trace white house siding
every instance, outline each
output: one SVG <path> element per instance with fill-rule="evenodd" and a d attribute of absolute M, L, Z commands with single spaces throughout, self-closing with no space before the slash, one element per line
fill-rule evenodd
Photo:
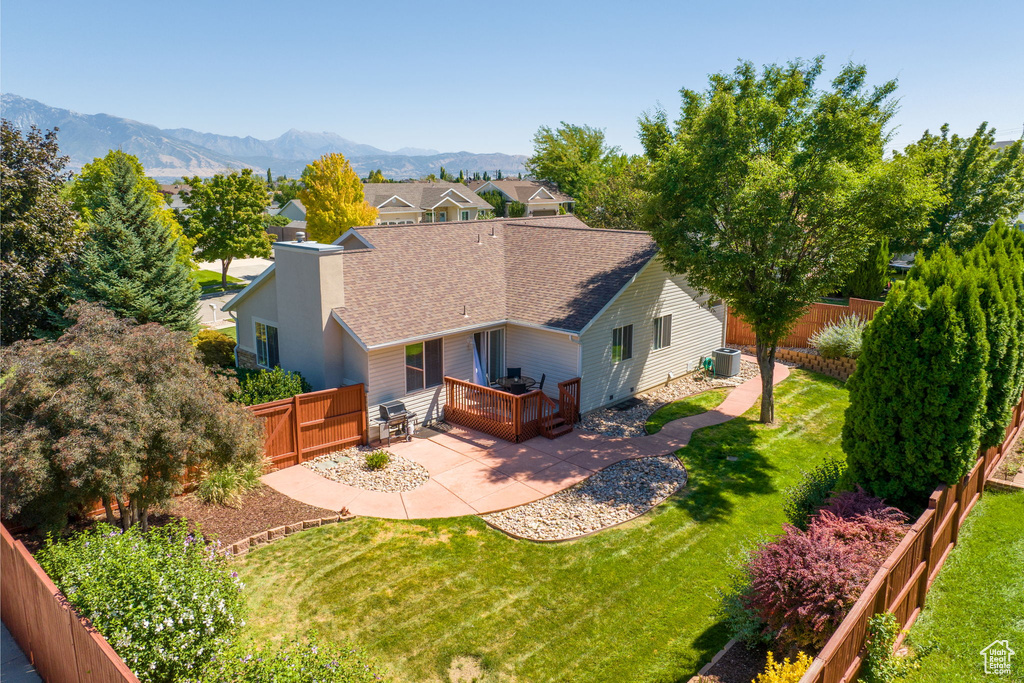
<path fill-rule="evenodd" d="M 606 310 L 593 323 L 582 335 L 582 365 L 581 408 L 584 412 L 625 399 L 633 394 L 664 383 L 670 379 L 695 368 L 702 356 L 706 356 L 722 344 L 724 311 L 720 306 L 713 311 L 701 305 L 708 299 L 688 286 L 683 276 L 667 274 L 659 260 L 649 264 Z M 612 329 L 633 324 L 633 355 L 631 359 L 612 364 L 611 356 Z M 654 318 L 668 314 L 673 315 L 671 346 L 653 351 Z"/>
<path fill-rule="evenodd" d="M 405 345 L 370 350 L 368 357 L 368 408 L 371 427 L 379 414 L 379 404 L 389 400 L 402 400 L 408 410 L 416 413 L 419 423 L 435 420 L 441 416 L 445 400 L 444 385 L 406 394 Z M 443 366 L 445 375 L 471 382 L 473 373 L 472 333 L 461 333 L 443 337 Z M 376 429 L 371 429 L 372 437 L 376 435 Z"/>
<path fill-rule="evenodd" d="M 542 374 L 546 374 L 544 392 L 553 398 L 558 398 L 558 383 L 578 376 L 579 368 L 579 344 L 571 340 L 568 334 L 509 324 L 506 328 L 506 367 L 521 367 L 523 374 L 540 381 Z"/>
<path fill-rule="evenodd" d="M 275 277 L 271 272 L 255 290 L 251 291 L 235 310 L 237 322 L 236 327 L 237 342 L 240 349 L 255 353 L 253 321 L 254 317 L 270 322 L 278 322 L 277 297 L 277 291 Z"/>

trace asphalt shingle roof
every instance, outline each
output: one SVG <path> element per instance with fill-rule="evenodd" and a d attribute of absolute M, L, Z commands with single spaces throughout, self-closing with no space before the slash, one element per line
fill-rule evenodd
<path fill-rule="evenodd" d="M 378 207 L 392 197 L 399 197 L 418 209 L 427 210 L 437 205 L 449 191 L 453 201 L 460 206 L 488 209 L 493 208 L 465 185 L 458 183 L 439 182 L 435 183 L 410 182 L 412 183 L 364 183 L 363 187 L 365 199 L 371 206 Z"/>
<path fill-rule="evenodd" d="M 532 196 L 541 188 L 545 189 L 552 197 L 554 201 L 563 202 L 573 201 L 573 198 L 558 189 L 553 183 L 535 180 L 494 180 L 490 181 L 469 181 L 470 188 L 476 191 L 489 183 L 500 189 L 506 195 L 521 203 L 527 203 Z M 535 200 L 549 202 L 553 200 L 545 197 Z"/>
<path fill-rule="evenodd" d="M 510 320 L 579 332 L 656 253 L 656 247 L 646 232 L 591 229 L 573 215 L 548 217 L 364 227 L 356 229 L 374 248 L 349 250 L 327 258 L 343 260 L 346 306 L 333 309 L 368 347 L 460 329 Z"/>

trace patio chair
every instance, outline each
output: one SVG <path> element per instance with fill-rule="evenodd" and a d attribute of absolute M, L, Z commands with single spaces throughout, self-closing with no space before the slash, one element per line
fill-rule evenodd
<path fill-rule="evenodd" d="M 522 371 L 521 367 L 507 367 L 506 373 L 506 377 L 511 378 L 518 378 L 522 376 Z"/>
<path fill-rule="evenodd" d="M 539 383 L 536 390 L 543 391 L 544 386 L 546 377 L 547 376 L 543 372 Z"/>
<path fill-rule="evenodd" d="M 510 384 L 509 393 L 516 395 L 521 395 L 527 393 L 527 388 L 525 382 L 514 382 Z"/>

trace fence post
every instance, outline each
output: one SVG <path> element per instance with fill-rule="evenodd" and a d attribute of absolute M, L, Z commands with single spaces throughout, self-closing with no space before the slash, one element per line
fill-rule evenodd
<path fill-rule="evenodd" d="M 295 443 L 297 464 L 302 464 L 302 445 L 301 438 L 302 434 L 299 422 L 299 395 L 293 396 L 292 417 L 293 432 Z"/>
<path fill-rule="evenodd" d="M 366 445 L 369 443 L 368 434 L 368 405 L 367 392 L 364 384 L 361 393 L 361 408 L 363 417 L 362 421 L 362 445 Z"/>

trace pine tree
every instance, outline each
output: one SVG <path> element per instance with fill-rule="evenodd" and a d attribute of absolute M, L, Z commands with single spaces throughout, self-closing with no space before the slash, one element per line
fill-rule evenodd
<path fill-rule="evenodd" d="M 888 237 L 883 237 L 869 249 L 866 258 L 848 278 L 844 293 L 848 297 L 877 300 L 881 298 L 888 280 L 888 275 L 890 256 Z"/>
<path fill-rule="evenodd" d="M 199 287 L 191 277 L 188 267 L 177 259 L 178 243 L 167 224 L 157 218 L 153 201 L 132 164 L 125 157 L 116 157 L 112 159 L 110 177 L 105 179 L 95 198 L 98 209 L 93 212 L 88 224 L 81 260 L 72 274 L 71 293 L 73 298 L 101 303 L 120 317 L 133 318 L 140 323 L 156 322 L 175 330 L 192 332 L 196 329 Z"/>
<path fill-rule="evenodd" d="M 267 185 L 272 187 L 273 185 L 273 180 L 271 170 L 268 166 L 267 171 Z"/>

